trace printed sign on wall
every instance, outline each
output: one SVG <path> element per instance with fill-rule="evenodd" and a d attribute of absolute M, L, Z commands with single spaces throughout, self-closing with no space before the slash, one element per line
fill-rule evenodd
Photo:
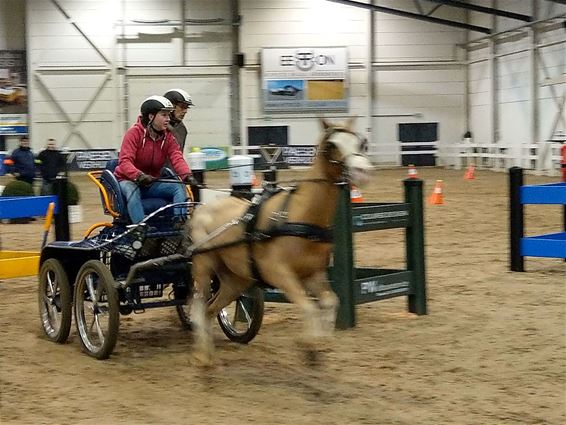
<path fill-rule="evenodd" d="M 264 108 L 265 112 L 302 111 L 306 110 L 325 111 L 348 111 L 347 71 L 348 67 L 347 49 L 343 47 L 307 47 L 303 48 L 262 48 L 261 64 L 264 99 Z"/>
<path fill-rule="evenodd" d="M 28 134 L 27 119 L 27 81 L 26 50 L 0 50 L 0 135 L 9 135 Z"/>
<path fill-rule="evenodd" d="M 83 150 L 74 150 L 70 151 L 67 160 L 67 166 L 70 171 L 87 171 L 105 169 L 107 161 L 118 158 L 118 152 L 114 149 L 85 149 Z"/>

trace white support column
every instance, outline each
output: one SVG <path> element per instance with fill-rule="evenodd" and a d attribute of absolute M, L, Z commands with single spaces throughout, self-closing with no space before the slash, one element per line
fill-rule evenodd
<path fill-rule="evenodd" d="M 538 89 L 539 74 L 538 71 L 538 54 L 537 45 L 538 39 L 536 29 L 535 27 L 528 27 L 529 37 L 529 58 L 530 70 L 529 74 L 530 80 L 530 119 L 531 121 L 529 139 L 528 143 L 536 144 L 540 142 L 539 135 L 539 112 Z M 531 15 L 536 22 L 537 19 L 537 0 L 531 0 Z M 537 160 L 536 168 L 539 172 L 542 169 L 542 165 L 539 154 L 539 160 Z M 541 145 L 537 151 L 541 152 Z"/>
<path fill-rule="evenodd" d="M 499 138 L 499 111 L 498 80 L 498 70 L 497 47 L 497 43 L 495 38 L 489 38 L 489 61 L 490 83 L 490 98 L 492 127 L 491 130 L 491 138 L 490 143 L 493 144 L 497 143 Z M 497 15 L 492 15 L 492 30 L 497 33 Z M 492 8 L 497 8 L 497 0 L 492 0 Z"/>
<path fill-rule="evenodd" d="M 376 43 L 375 30 L 376 27 L 375 22 L 375 12 L 371 9 L 368 13 L 368 26 L 367 49 L 366 61 L 367 79 L 367 126 L 366 130 L 370 151 L 373 151 L 372 147 L 377 143 L 377 138 L 374 132 L 373 120 L 374 110 L 374 102 L 376 93 L 375 74 L 372 64 L 375 59 L 375 47 Z M 376 0 L 372 0 L 371 3 L 374 4 Z"/>

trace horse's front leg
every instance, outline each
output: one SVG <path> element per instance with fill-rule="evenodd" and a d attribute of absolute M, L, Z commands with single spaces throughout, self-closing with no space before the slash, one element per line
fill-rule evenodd
<path fill-rule="evenodd" d="M 191 318 L 193 322 L 194 343 L 193 358 L 196 365 L 200 366 L 207 367 L 212 365 L 212 356 L 214 351 L 212 325 L 210 317 L 208 313 L 208 301 L 210 297 L 210 289 L 212 274 L 212 270 L 209 259 L 205 258 L 205 253 L 193 258 L 192 273 L 194 281 L 194 286 L 193 297 L 191 307 Z"/>
<path fill-rule="evenodd" d="M 269 273 L 264 273 L 264 277 L 267 282 L 273 286 L 283 291 L 287 298 L 301 309 L 303 313 L 304 325 L 304 330 L 303 335 L 299 338 L 298 343 L 306 354 L 307 360 L 310 364 L 318 364 L 319 346 L 321 337 L 323 333 L 320 321 L 320 310 L 317 304 L 310 299 L 302 283 L 292 271 L 280 266 L 270 268 Z"/>
<path fill-rule="evenodd" d="M 321 336 L 326 337 L 332 335 L 335 327 L 337 311 L 339 306 L 339 300 L 338 298 L 331 288 L 327 278 L 326 270 L 324 270 L 315 274 L 308 282 L 308 290 L 318 299 L 320 308 L 319 313 L 319 324 Z"/>

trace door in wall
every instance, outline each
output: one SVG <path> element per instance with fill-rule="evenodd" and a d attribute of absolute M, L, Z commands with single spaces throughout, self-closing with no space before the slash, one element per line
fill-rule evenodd
<path fill-rule="evenodd" d="M 405 166 L 412 164 L 416 166 L 432 166 L 436 165 L 435 161 L 435 157 L 438 129 L 438 123 L 400 123 L 398 126 L 398 135 L 401 146 L 402 165 Z"/>

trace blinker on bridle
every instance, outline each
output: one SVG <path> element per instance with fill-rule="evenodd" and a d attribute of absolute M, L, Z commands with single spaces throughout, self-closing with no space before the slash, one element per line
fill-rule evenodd
<path fill-rule="evenodd" d="M 326 130 L 326 142 L 329 142 L 330 137 L 335 133 L 345 133 L 353 135 L 357 138 L 362 148 L 368 142 L 362 138 L 359 134 L 352 131 L 346 128 L 340 127 L 331 127 Z M 345 162 L 350 156 L 365 156 L 363 153 L 355 152 L 349 154 L 345 156 L 340 160 L 335 159 L 331 158 L 329 150 L 325 148 L 322 153 L 328 162 L 334 165 L 338 165 L 344 168 Z"/>

